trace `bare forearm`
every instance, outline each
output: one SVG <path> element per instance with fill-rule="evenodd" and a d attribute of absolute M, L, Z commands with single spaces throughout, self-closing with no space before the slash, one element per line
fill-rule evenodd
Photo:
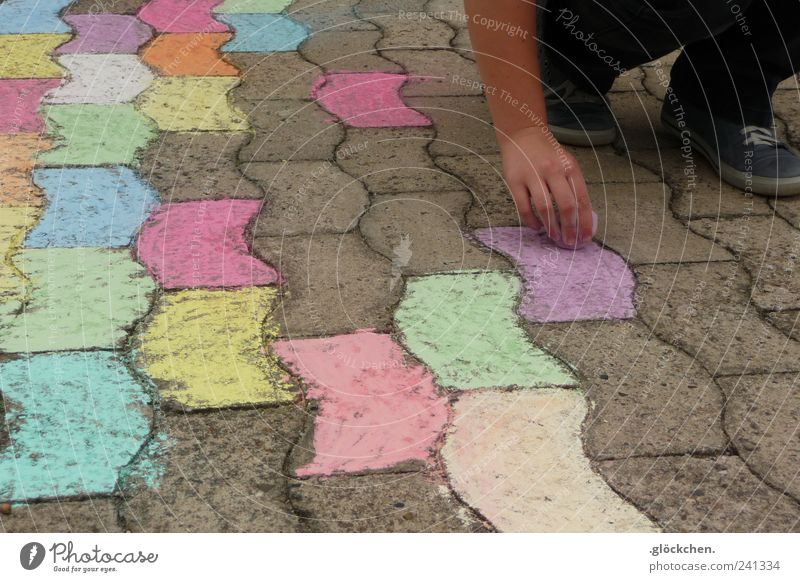
<path fill-rule="evenodd" d="M 546 113 L 538 62 L 538 42 L 536 36 L 536 0 L 465 0 L 464 5 L 469 18 L 469 28 L 472 45 L 483 82 L 486 86 L 486 95 L 499 139 L 522 128 L 537 126 L 546 123 Z"/>

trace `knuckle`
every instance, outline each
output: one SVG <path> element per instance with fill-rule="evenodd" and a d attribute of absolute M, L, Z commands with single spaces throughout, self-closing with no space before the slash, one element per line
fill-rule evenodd
<path fill-rule="evenodd" d="M 552 173 L 556 168 L 556 163 L 550 159 L 546 159 L 539 162 L 538 166 L 540 171 L 546 174 Z"/>
<path fill-rule="evenodd" d="M 560 204 L 560 210 L 567 214 L 572 214 L 576 213 L 578 208 L 575 201 L 571 199 L 567 199 L 564 203 Z"/>

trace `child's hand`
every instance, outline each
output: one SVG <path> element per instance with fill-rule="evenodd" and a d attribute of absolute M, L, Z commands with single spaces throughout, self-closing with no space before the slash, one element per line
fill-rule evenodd
<path fill-rule="evenodd" d="M 592 206 L 582 173 L 574 157 L 559 144 L 548 130 L 543 133 L 540 127 L 528 127 L 506 136 L 498 135 L 502 157 L 504 174 L 519 213 L 526 225 L 538 231 L 544 226 L 550 239 L 570 247 L 579 247 L 591 241 L 593 234 Z"/>

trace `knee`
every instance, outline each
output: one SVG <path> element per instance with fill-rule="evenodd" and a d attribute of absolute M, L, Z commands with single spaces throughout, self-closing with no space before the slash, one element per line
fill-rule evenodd
<path fill-rule="evenodd" d="M 687 0 L 689 12 L 688 18 L 696 20 L 692 28 L 698 27 L 698 32 L 707 36 L 716 35 L 745 18 L 745 13 L 754 0 Z"/>

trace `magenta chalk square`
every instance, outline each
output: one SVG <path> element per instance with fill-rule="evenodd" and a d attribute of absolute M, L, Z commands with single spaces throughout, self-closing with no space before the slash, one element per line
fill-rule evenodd
<path fill-rule="evenodd" d="M 280 281 L 280 276 L 275 269 L 251 255 L 245 239 L 245 229 L 258 212 L 261 204 L 258 200 L 219 200 L 165 204 L 144 223 L 138 242 L 138 258 L 166 289 L 189 288 L 236 288 L 274 284 Z"/>
<path fill-rule="evenodd" d="M 378 72 L 370 73 L 342 73 L 328 73 L 317 78 L 312 87 L 311 97 L 319 102 L 321 106 L 341 120 L 344 124 L 354 127 L 383 127 L 430 126 L 432 121 L 417 111 L 408 107 L 402 100 L 398 92 L 407 79 L 408 75 Z"/>

